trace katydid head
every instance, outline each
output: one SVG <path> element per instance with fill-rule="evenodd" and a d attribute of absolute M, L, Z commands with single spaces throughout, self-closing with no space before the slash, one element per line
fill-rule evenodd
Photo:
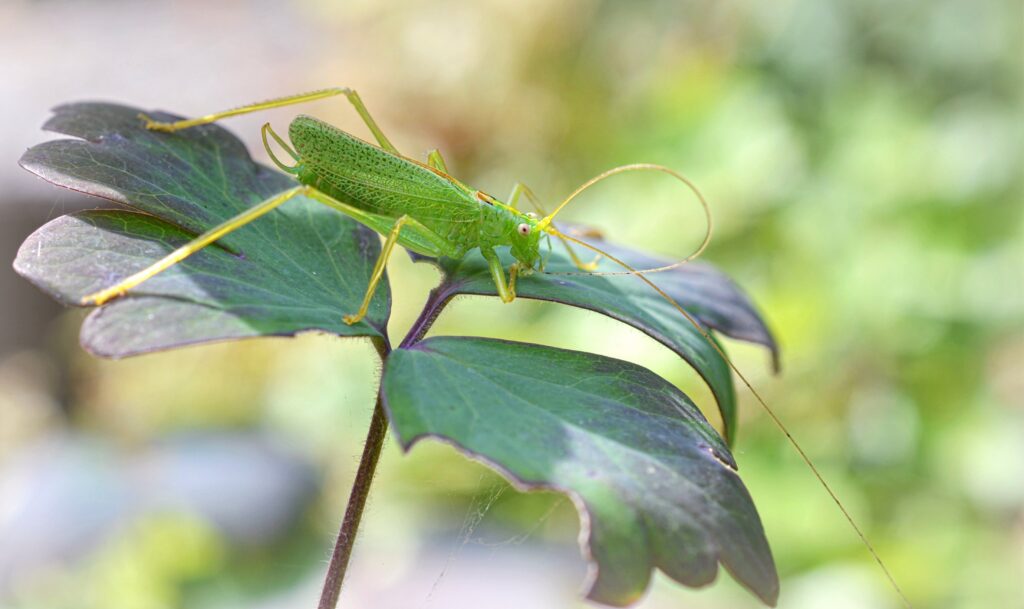
<path fill-rule="evenodd" d="M 537 218 L 533 213 L 521 215 L 517 220 L 511 240 L 511 253 L 525 268 L 532 269 L 537 265 L 540 259 L 540 239 L 544 231 L 539 228 Z"/>

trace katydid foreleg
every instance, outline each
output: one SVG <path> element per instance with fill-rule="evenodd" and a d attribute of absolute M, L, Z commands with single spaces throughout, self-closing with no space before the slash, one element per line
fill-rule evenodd
<path fill-rule="evenodd" d="M 378 258 L 376 262 L 364 297 L 358 312 L 353 315 L 346 315 L 342 318 L 346 324 L 351 325 L 357 323 L 365 316 L 377 286 L 384 273 L 388 259 L 400 235 L 401 229 L 411 218 L 407 215 L 402 215 L 396 222 L 385 240 Z"/>
<path fill-rule="evenodd" d="M 506 281 L 504 270 L 500 259 L 493 249 L 489 248 L 481 248 L 481 253 L 487 262 L 499 296 L 504 303 L 511 303 L 515 298 L 515 284 L 519 268 L 518 263 L 511 265 L 509 272 L 509 280 Z"/>

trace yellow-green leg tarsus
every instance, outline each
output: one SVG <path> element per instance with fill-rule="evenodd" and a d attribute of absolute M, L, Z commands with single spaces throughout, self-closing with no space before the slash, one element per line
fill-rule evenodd
<path fill-rule="evenodd" d="M 447 167 L 442 155 L 438 149 L 432 149 L 427 156 L 427 165 L 445 174 L 449 173 Z"/>
<path fill-rule="evenodd" d="M 343 320 L 346 324 L 351 325 L 356 323 L 365 317 L 376 288 L 383 275 L 389 257 L 399 237 L 401 229 L 410 218 L 402 215 L 395 223 L 391 231 L 385 240 L 380 254 L 372 272 L 369 284 L 358 312 L 353 315 L 344 315 Z"/>
<path fill-rule="evenodd" d="M 534 208 L 542 217 L 546 217 L 547 213 L 538 199 L 529 187 L 520 182 L 517 182 L 510 193 L 508 200 L 508 205 L 516 209 L 520 197 L 524 195 Z M 589 262 L 583 262 L 578 256 L 567 240 L 558 234 L 554 235 L 561 241 L 575 266 L 582 271 L 590 272 L 596 270 L 601 257 L 598 253 L 594 259 Z M 595 231 L 600 239 L 600 235 L 599 231 Z"/>
<path fill-rule="evenodd" d="M 357 92 L 348 88 L 333 88 L 318 91 L 283 97 L 210 114 L 201 117 L 171 122 L 163 122 L 155 121 L 144 114 L 140 115 L 147 129 L 165 132 L 172 132 L 187 128 L 211 123 L 224 118 L 275 108 L 309 102 L 339 95 L 345 95 L 372 133 L 382 148 L 397 154 L 397 150 L 383 133 L 363 103 Z"/>
<path fill-rule="evenodd" d="M 518 264 L 513 264 L 510 270 L 511 282 L 506 282 L 505 274 L 500 259 L 494 251 L 490 248 L 481 248 L 481 252 L 487 262 L 499 296 L 504 303 L 511 303 L 515 298 L 515 282 L 518 271 Z"/>
<path fill-rule="evenodd" d="M 178 248 L 157 262 L 110 287 L 88 295 L 82 298 L 81 305 L 101 305 L 113 298 L 120 296 L 133 288 L 228 234 L 266 214 L 295 196 L 306 193 L 310 188 L 306 186 L 298 186 L 271 197 L 203 233 L 191 241 Z"/>

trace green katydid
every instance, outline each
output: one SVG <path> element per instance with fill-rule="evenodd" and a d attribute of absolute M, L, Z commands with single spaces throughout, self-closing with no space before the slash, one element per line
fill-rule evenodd
<path fill-rule="evenodd" d="M 426 164 L 401 155 L 380 129 L 354 90 L 331 89 L 268 101 L 189 120 L 161 124 L 143 116 L 148 129 L 171 132 L 217 121 L 226 117 L 345 94 L 380 145 L 375 146 L 313 117 L 296 117 L 288 129 L 292 147 L 266 124 L 262 128 L 263 142 L 275 165 L 296 178 L 300 185 L 272 197 L 213 228 L 144 269 L 110 287 L 82 298 L 84 304 L 101 304 L 124 293 L 221 238 L 301 194 L 345 214 L 386 237 L 359 311 L 344 316 L 345 323 L 354 324 L 364 317 L 393 247 L 398 244 L 422 256 L 460 258 L 477 248 L 488 262 L 498 294 L 505 303 L 514 300 L 516 277 L 542 267 L 540 238 L 560 238 L 580 271 L 592 271 L 595 264 L 582 262 L 567 243 L 575 240 L 552 225 L 553 218 L 575 196 L 598 181 L 622 172 L 644 170 L 664 172 L 684 182 L 697 194 L 709 222 L 702 246 L 685 260 L 666 267 L 629 272 L 638 273 L 670 269 L 700 254 L 711 238 L 709 207 L 694 186 L 676 172 L 658 165 L 641 164 L 618 167 L 591 179 L 545 217 L 517 209 L 518 200 L 524 195 L 543 213 L 533 193 L 521 183 L 516 185 L 505 203 L 450 176 L 439 150 L 430 151 Z M 287 166 L 272 153 L 268 135 L 296 161 Z M 494 248 L 508 246 L 515 260 L 506 273 Z"/>
<path fill-rule="evenodd" d="M 516 277 L 543 269 L 540 241 L 552 237 L 562 241 L 580 273 L 635 276 L 652 288 L 692 324 L 724 359 L 787 438 L 844 515 L 906 605 L 911 605 L 872 546 L 826 481 L 771 408 L 696 319 L 645 275 L 672 269 L 700 255 L 711 239 L 712 227 L 710 210 L 700 191 L 687 179 L 669 168 L 648 163 L 616 167 L 588 180 L 547 215 L 527 187 L 517 183 L 505 203 L 450 176 L 440 152 L 431 150 L 425 163 L 401 155 L 379 128 L 355 91 L 343 87 L 270 100 L 197 118 L 166 123 L 140 116 L 150 130 L 171 132 L 213 122 L 227 117 L 341 95 L 345 95 L 376 139 L 377 147 L 313 117 L 299 115 L 289 126 L 289 138 L 294 149 L 266 124 L 262 127 L 263 142 L 274 164 L 296 178 L 298 185 L 268 199 L 196 237 L 157 262 L 110 287 L 84 297 L 81 303 L 100 305 L 119 296 L 235 230 L 255 220 L 297 196 L 305 196 L 343 213 L 386 237 L 359 311 L 344 316 L 345 323 L 354 324 L 364 317 L 396 243 L 420 255 L 459 258 L 478 248 L 489 266 L 499 296 L 506 303 L 515 299 Z M 589 187 L 606 178 L 629 171 L 658 171 L 672 176 L 690 188 L 703 208 L 708 225 L 702 242 L 692 254 L 674 264 L 639 271 L 606 251 L 557 229 L 551 222 L 566 205 Z M 598 254 L 626 269 L 620 273 L 593 273 L 597 260 L 585 264 L 573 251 L 570 242 Z M 295 165 L 283 164 L 272 152 L 268 135 L 293 158 Z M 506 272 L 494 249 L 508 246 L 515 261 Z M 523 195 L 544 215 L 520 211 L 516 204 Z"/>

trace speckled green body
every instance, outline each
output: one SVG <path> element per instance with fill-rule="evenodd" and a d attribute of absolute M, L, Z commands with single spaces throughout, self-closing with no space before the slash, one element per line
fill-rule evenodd
<path fill-rule="evenodd" d="M 512 255 L 530 269 L 538 260 L 540 230 L 536 230 L 536 220 L 468 186 L 439 170 L 368 143 L 315 118 L 300 115 L 290 125 L 289 136 L 300 158 L 296 173 L 298 180 L 355 209 L 342 211 L 376 231 L 384 233 L 399 217 L 406 216 L 416 221 L 403 227 L 398 239 L 399 244 L 424 255 L 463 258 L 471 249 L 478 248 L 487 256 L 497 246 L 510 246 Z M 527 235 L 520 232 L 523 223 L 530 227 Z"/>

